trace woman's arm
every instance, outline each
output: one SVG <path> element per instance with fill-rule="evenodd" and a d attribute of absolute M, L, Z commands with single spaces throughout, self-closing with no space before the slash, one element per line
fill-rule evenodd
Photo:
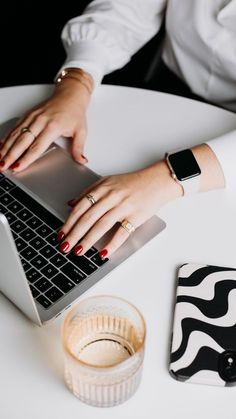
<path fill-rule="evenodd" d="M 136 229 L 158 211 L 160 207 L 175 199 L 180 198 L 183 194 L 182 188 L 172 177 L 169 169 L 165 160 L 162 160 L 142 170 L 136 172 L 102 178 L 88 191 L 94 198 L 96 202 L 93 206 L 85 196 L 72 202 L 73 208 L 69 217 L 59 234 L 58 239 L 62 242 L 60 246 L 61 251 L 67 253 L 74 247 L 74 253 L 77 255 L 82 255 L 116 223 L 120 223 L 125 219 L 129 220 Z M 225 187 L 225 178 L 220 164 L 215 154 L 208 145 L 202 144 L 192 149 L 195 157 L 201 169 L 201 174 L 200 191 L 206 191 Z M 129 235 L 125 229 L 120 226 L 117 230 L 112 238 L 100 252 L 102 257 L 109 257 L 128 239 Z"/>

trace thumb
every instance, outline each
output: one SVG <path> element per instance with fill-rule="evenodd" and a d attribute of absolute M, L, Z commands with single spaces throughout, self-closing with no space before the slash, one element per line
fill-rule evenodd
<path fill-rule="evenodd" d="M 77 132 L 72 140 L 71 153 L 74 160 L 81 164 L 85 164 L 89 161 L 88 160 L 84 155 L 84 147 L 86 136 L 86 131 L 81 131 Z"/>

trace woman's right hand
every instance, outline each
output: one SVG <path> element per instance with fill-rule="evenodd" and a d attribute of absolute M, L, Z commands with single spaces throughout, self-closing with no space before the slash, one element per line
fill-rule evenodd
<path fill-rule="evenodd" d="M 16 172 L 23 170 L 36 160 L 58 137 L 62 136 L 72 140 L 71 151 L 74 160 L 82 164 L 86 163 L 87 160 L 83 153 L 87 130 L 86 117 L 86 112 L 91 95 L 85 85 L 74 79 L 69 77 L 64 79 L 61 83 L 55 86 L 55 89 L 51 97 L 34 108 L 20 119 L 17 124 L 6 137 L 0 151 L 0 172 L 9 168 Z M 86 84 L 88 80 L 88 76 L 86 73 Z"/>

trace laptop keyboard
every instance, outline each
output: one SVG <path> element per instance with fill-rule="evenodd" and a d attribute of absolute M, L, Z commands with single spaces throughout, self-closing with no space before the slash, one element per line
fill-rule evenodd
<path fill-rule="evenodd" d="M 73 252 L 66 254 L 62 254 L 59 250 L 59 245 L 57 238 L 62 222 L 17 185 L 0 173 L 0 212 L 5 215 L 9 223 L 22 264 L 26 276 L 34 299 L 46 310 L 68 293 L 102 266 L 108 259 L 102 260 L 96 248 L 92 247 L 86 252 L 84 256 L 75 256 Z"/>

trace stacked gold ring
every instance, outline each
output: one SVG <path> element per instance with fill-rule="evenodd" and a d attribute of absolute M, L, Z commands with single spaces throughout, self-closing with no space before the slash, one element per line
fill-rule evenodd
<path fill-rule="evenodd" d="M 92 194 L 87 194 L 86 197 L 90 202 L 92 205 L 96 204 L 96 201 Z"/>
<path fill-rule="evenodd" d="M 125 219 L 125 221 L 124 219 L 121 223 L 121 227 L 122 227 L 130 234 L 134 232 L 135 230 L 135 228 L 132 223 Z"/>
<path fill-rule="evenodd" d="M 21 134 L 28 132 L 29 133 L 35 138 L 33 139 L 37 138 L 35 136 L 29 127 L 25 126 L 27 127 L 22 127 L 21 132 Z"/>

